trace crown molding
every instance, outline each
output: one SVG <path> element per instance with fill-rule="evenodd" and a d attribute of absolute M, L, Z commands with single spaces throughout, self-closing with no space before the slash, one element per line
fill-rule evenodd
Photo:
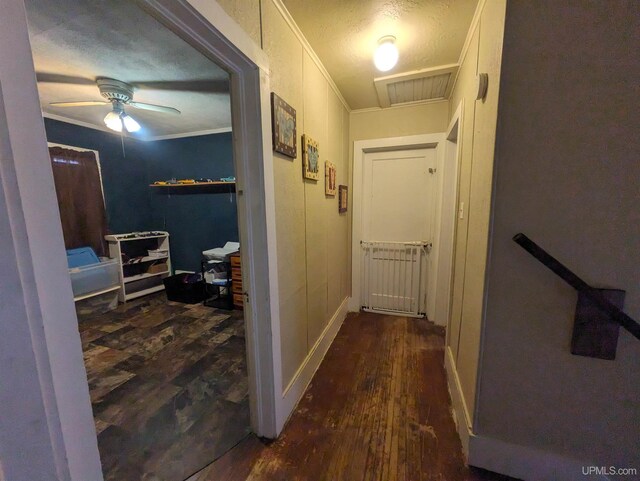
<path fill-rule="evenodd" d="M 140 141 L 147 142 L 165 140 L 216 134 L 231 132 L 232 128 L 228 127 L 183 133 L 154 136 L 140 137 L 132 135 L 128 133 L 119 133 L 107 128 L 106 126 L 100 126 L 86 122 L 61 116 L 42 111 L 42 117 L 51 119 L 74 125 L 92 129 L 111 134 L 119 137 L 122 135 L 127 138 Z"/>
<path fill-rule="evenodd" d="M 289 12 L 281 0 L 271 0 L 273 4 L 280 13 L 285 21 L 291 29 L 294 34 L 301 43 L 304 49 L 311 58 L 327 81 L 328 83 L 349 114 L 352 110 L 352 109 L 344 98 L 339 89 L 315 52 Z"/>
<path fill-rule="evenodd" d="M 63 122 L 70 124 L 92 129 L 116 135 L 115 131 L 109 129 L 105 126 L 100 126 L 86 122 L 54 114 L 48 112 L 42 111 L 42 117 Z M 137 138 L 129 135 L 128 133 L 124 133 L 125 137 L 137 139 Z M 120 133 L 116 134 L 120 137 Z"/>
<path fill-rule="evenodd" d="M 174 139 L 191 137 L 207 135 L 218 134 L 232 132 L 232 127 L 227 127 L 223 128 L 213 129 L 184 133 L 163 135 L 150 138 L 145 140 L 154 141 L 167 140 Z"/>

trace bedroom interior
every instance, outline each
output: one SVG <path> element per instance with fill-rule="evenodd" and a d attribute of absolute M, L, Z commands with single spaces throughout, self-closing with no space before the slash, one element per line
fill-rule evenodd
<path fill-rule="evenodd" d="M 30 0 L 26 4 L 39 91 L 66 248 L 103 471 L 105 480 L 139 479 L 177 481 L 187 478 L 226 452 L 251 432 L 240 254 L 228 74 L 130 2 L 74 2 Z M 135 35 L 142 27 L 148 32 L 143 39 Z"/>

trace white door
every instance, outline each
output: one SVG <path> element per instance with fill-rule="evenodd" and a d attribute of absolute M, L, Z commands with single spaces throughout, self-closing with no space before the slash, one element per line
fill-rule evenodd
<path fill-rule="evenodd" d="M 363 228 L 361 273 L 362 303 L 364 309 L 379 312 L 393 312 L 421 316 L 425 314 L 428 273 L 427 258 L 433 235 L 435 207 L 435 182 L 436 152 L 435 148 L 368 153 L 364 155 L 363 176 Z"/>

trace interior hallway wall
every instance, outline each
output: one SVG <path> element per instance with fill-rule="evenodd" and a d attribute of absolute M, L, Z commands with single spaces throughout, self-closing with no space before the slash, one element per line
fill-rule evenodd
<path fill-rule="evenodd" d="M 458 202 L 463 204 L 464 217 L 457 220 L 454 256 L 453 300 L 451 311 L 451 325 L 448 340 L 470 422 L 474 420 L 477 375 L 483 314 L 485 283 L 485 268 L 487 259 L 494 155 L 495 133 L 497 118 L 499 84 L 506 0 L 487 0 L 483 7 L 477 24 L 462 63 L 450 102 L 450 116 L 463 102 L 463 120 L 458 145 L 461 150 L 459 171 Z M 476 100 L 477 87 L 476 80 L 478 73 L 487 73 L 489 77 L 488 91 L 484 100 Z"/>
<path fill-rule="evenodd" d="M 478 433 L 506 442 L 572 457 L 589 465 L 639 468 L 638 429 L 640 422 L 640 342 L 621 327 L 615 362 L 570 355 L 570 346 L 577 293 L 510 239 L 515 234 L 522 231 L 593 286 L 626 289 L 625 310 L 632 318 L 640 319 L 640 210 L 638 206 L 640 173 L 638 128 L 640 115 L 637 105 L 640 64 L 636 47 L 640 42 L 640 4 L 635 1 L 597 2 L 540 0 L 535 2 L 508 2 L 507 9 L 496 150 L 496 178 L 487 299 L 478 416 Z"/>
<path fill-rule="evenodd" d="M 392 107 L 384 109 L 366 109 L 352 111 L 350 115 L 350 155 L 351 161 L 353 156 L 353 141 L 415 135 L 445 132 L 448 123 L 449 101 L 443 101 L 413 105 Z"/>
<path fill-rule="evenodd" d="M 324 196 L 324 161 L 329 160 L 337 167 L 337 183 L 347 185 L 350 173 L 348 154 L 349 110 L 332 87 L 327 76 L 315 61 L 314 54 L 305 47 L 274 1 L 270 0 L 240 2 L 223 0 L 218 3 L 264 49 L 269 59 L 270 89 L 297 110 L 297 125 L 298 154 L 296 160 L 274 152 L 274 168 L 280 319 L 283 389 L 287 388 L 340 305 L 350 295 L 350 211 L 345 214 L 338 214 L 338 197 Z M 307 134 L 319 143 L 321 169 L 319 182 L 302 179 L 302 146 L 300 142 L 302 134 Z"/>

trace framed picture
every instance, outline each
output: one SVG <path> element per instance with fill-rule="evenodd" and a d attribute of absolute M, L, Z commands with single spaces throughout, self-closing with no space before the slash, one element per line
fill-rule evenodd
<path fill-rule="evenodd" d="M 281 153 L 294 159 L 297 155 L 296 116 L 296 110 L 273 92 L 271 93 L 272 125 L 273 147 L 275 152 Z"/>
<path fill-rule="evenodd" d="M 315 180 L 319 180 L 319 158 L 318 143 L 306 135 L 302 135 L 303 157 L 303 177 L 306 179 Z"/>
<path fill-rule="evenodd" d="M 348 186 L 344 185 L 340 185 L 339 188 L 339 203 L 338 201 L 339 209 L 339 213 L 343 213 L 347 212 L 348 202 Z"/>
<path fill-rule="evenodd" d="M 336 196 L 336 168 L 334 163 L 328 161 L 325 161 L 325 195 L 332 196 Z"/>

